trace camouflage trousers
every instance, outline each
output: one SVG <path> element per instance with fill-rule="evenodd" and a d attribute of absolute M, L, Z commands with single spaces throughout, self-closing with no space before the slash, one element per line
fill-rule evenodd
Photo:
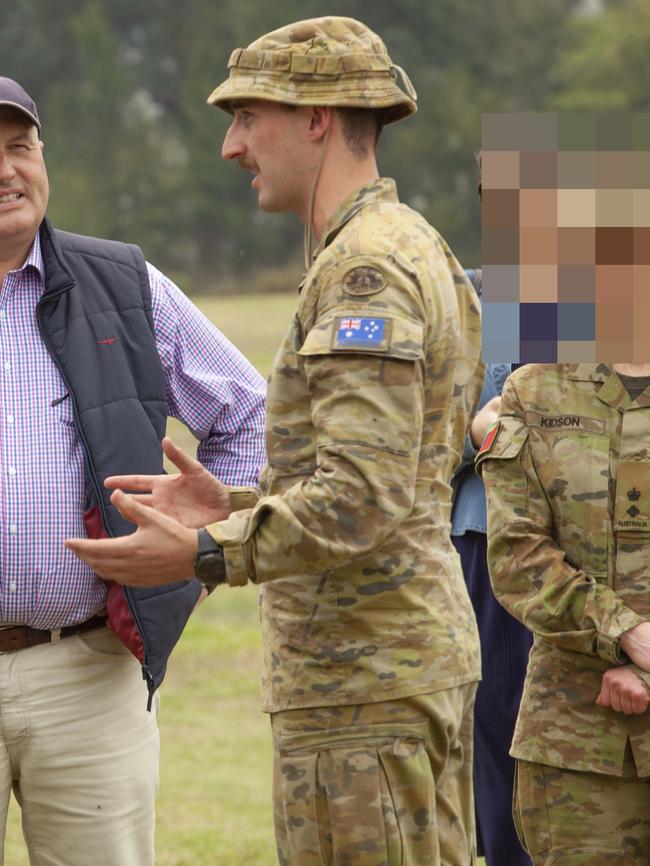
<path fill-rule="evenodd" d="M 475 862 L 475 838 L 472 784 L 472 714 L 476 688 L 474 683 L 434 693 L 370 704 L 288 710 L 271 715 L 274 747 L 274 817 L 280 866 L 472 866 Z"/>
<path fill-rule="evenodd" d="M 631 754 L 628 753 L 621 777 L 558 768 L 521 760 L 517 762 L 514 803 L 514 818 L 522 844 L 531 856 L 535 866 L 650 866 L 650 780 L 638 778 Z"/>

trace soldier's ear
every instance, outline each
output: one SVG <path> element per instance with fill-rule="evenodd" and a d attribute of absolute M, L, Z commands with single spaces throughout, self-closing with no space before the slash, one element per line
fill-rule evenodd
<path fill-rule="evenodd" d="M 318 142 L 322 140 L 330 127 L 333 111 L 328 107 L 321 107 L 315 106 L 309 108 L 309 126 L 308 128 L 309 136 L 314 142 Z"/>

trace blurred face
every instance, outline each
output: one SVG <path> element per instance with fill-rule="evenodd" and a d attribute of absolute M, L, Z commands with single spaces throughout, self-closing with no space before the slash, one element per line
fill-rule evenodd
<path fill-rule="evenodd" d="M 0 108 L 0 255 L 8 255 L 24 247 L 25 253 L 31 244 L 46 211 L 49 191 L 47 175 L 42 153 L 42 144 L 38 138 L 37 129 L 16 110 Z"/>
<path fill-rule="evenodd" d="M 312 148 L 305 134 L 309 124 L 308 112 L 302 108 L 291 110 L 283 105 L 260 100 L 233 103 L 234 117 L 223 142 L 222 157 L 227 160 L 236 159 L 240 167 L 253 173 L 252 187 L 257 193 L 260 208 L 267 212 L 292 212 L 303 218 L 306 211 L 315 162 Z"/>

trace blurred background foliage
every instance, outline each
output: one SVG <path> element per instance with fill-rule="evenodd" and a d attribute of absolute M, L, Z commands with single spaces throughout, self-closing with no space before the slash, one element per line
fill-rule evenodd
<path fill-rule="evenodd" d="M 650 4 L 645 0 L 466 0 L 329 0 L 220 0 L 25 0 L 3 4 L 0 73 L 20 80 L 37 101 L 42 118 L 52 190 L 50 216 L 60 228 L 140 243 L 149 259 L 179 281 L 188 293 L 290 289 L 301 266 L 301 229 L 294 217 L 259 214 L 248 175 L 223 162 L 219 153 L 228 118 L 204 102 L 213 87 L 222 80 L 231 50 L 288 21 L 324 14 L 343 14 L 360 18 L 382 35 L 393 59 L 407 70 L 419 93 L 420 110 L 414 118 L 385 131 L 379 152 L 381 172 L 397 179 L 402 199 L 421 211 L 441 231 L 466 267 L 480 263 L 480 221 L 475 154 L 480 144 L 480 119 L 483 112 L 537 110 L 648 110 L 650 99 Z"/>

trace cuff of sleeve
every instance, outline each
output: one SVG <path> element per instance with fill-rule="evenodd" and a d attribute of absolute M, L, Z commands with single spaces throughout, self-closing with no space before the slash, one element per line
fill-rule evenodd
<path fill-rule="evenodd" d="M 646 620 L 628 608 L 623 608 L 612 620 L 607 631 L 602 631 L 598 634 L 597 645 L 597 652 L 600 657 L 613 664 L 620 665 L 629 661 L 620 644 L 621 637 L 626 631 Z"/>
<path fill-rule="evenodd" d="M 228 583 L 232 586 L 240 586 L 255 578 L 249 568 L 244 544 L 242 539 L 247 522 L 250 516 L 250 511 L 239 511 L 232 514 L 227 521 L 217 522 L 206 527 L 207 531 L 222 548 L 226 567 L 226 575 Z"/>
<path fill-rule="evenodd" d="M 258 488 L 254 487 L 229 487 L 229 495 L 231 512 L 235 512 L 249 508 L 253 508 L 260 497 L 260 492 Z"/>
<path fill-rule="evenodd" d="M 249 580 L 243 546 L 240 544 L 231 544 L 222 544 L 226 568 L 226 574 L 228 582 L 230 586 L 241 586 L 246 584 Z"/>
<path fill-rule="evenodd" d="M 633 672 L 643 681 L 649 692 L 650 690 L 650 672 L 646 671 L 639 667 L 635 664 L 631 664 L 630 667 Z"/>

